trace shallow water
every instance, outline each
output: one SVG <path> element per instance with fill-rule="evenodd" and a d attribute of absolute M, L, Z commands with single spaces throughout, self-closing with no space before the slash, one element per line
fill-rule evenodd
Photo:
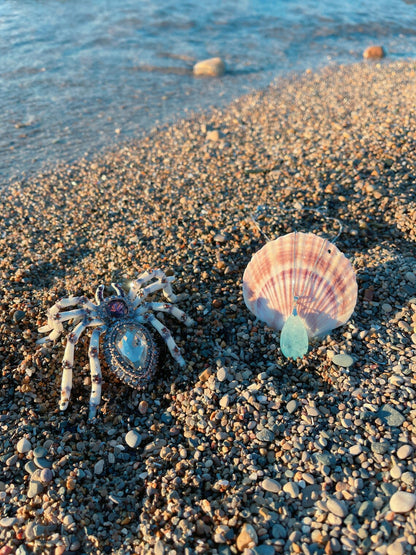
<path fill-rule="evenodd" d="M 263 87 L 279 76 L 336 63 L 349 63 L 361 60 L 363 50 L 372 43 L 382 44 L 388 52 L 388 59 L 416 57 L 416 3 L 412 0 L 378 0 L 334 2 L 329 0 L 269 0 L 259 1 L 224 0 L 219 7 L 217 1 L 181 0 L 124 1 L 112 0 L 26 0 L 3 0 L 0 7 L 0 109 L 2 116 L 0 131 L 0 177 L 3 184 L 15 177 L 32 174 L 59 161 L 70 162 L 86 154 L 92 155 L 102 149 L 138 136 L 154 127 L 212 105 L 221 105 L 246 92 Z M 229 71 L 222 79 L 197 79 L 191 74 L 194 61 L 218 55 L 224 59 Z"/>

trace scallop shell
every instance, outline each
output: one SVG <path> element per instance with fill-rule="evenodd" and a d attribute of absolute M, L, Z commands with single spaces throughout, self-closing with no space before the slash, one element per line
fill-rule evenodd
<path fill-rule="evenodd" d="M 354 309 L 357 298 L 357 286 L 355 273 L 349 261 L 334 244 L 312 233 L 294 232 L 269 242 L 253 256 L 244 273 L 243 280 L 243 293 L 245 302 L 249 310 L 268 325 L 277 330 L 281 330 L 289 316 L 294 313 L 294 308 L 304 324 L 309 337 L 323 335 L 348 321 Z"/>

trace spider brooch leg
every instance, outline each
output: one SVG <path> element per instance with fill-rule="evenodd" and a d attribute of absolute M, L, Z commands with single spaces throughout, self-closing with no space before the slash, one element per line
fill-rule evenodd
<path fill-rule="evenodd" d="M 162 270 L 150 270 L 150 271 L 142 273 L 137 279 L 132 282 L 129 294 L 129 298 L 134 301 L 134 305 L 135 309 L 140 303 L 140 298 L 143 298 L 157 291 L 162 290 L 165 297 L 172 302 L 176 300 L 176 295 L 172 293 L 171 283 L 176 279 L 172 276 L 166 276 Z M 156 278 L 156 282 L 143 287 L 144 284 L 152 280 Z M 136 294 L 137 298 L 135 300 Z"/>
<path fill-rule="evenodd" d="M 100 335 L 106 331 L 105 326 L 95 328 L 91 336 L 89 350 L 89 358 L 91 374 L 91 393 L 89 407 L 89 420 L 92 420 L 96 416 L 96 412 L 101 400 L 102 378 L 101 368 L 99 360 L 99 343 Z"/>
<path fill-rule="evenodd" d="M 195 323 L 191 318 L 186 315 L 186 313 L 175 306 L 169 303 L 157 302 L 148 302 L 143 305 L 146 311 L 150 309 L 151 310 L 157 312 L 165 312 L 170 314 L 176 318 L 179 321 L 183 323 L 187 326 L 191 326 Z"/>
<path fill-rule="evenodd" d="M 88 320 L 85 319 L 77 324 L 77 325 L 72 332 L 68 334 L 66 347 L 62 364 L 63 368 L 61 387 L 61 397 L 59 405 L 60 410 L 65 410 L 68 405 L 72 388 L 72 370 L 74 362 L 74 352 L 75 346 L 79 339 L 82 333 L 90 324 Z"/>
<path fill-rule="evenodd" d="M 165 325 L 161 322 L 152 314 L 146 314 L 142 317 L 144 321 L 152 325 L 158 332 L 161 336 L 165 342 L 173 358 L 177 361 L 180 366 L 185 366 L 185 361 L 182 356 L 179 348 L 172 337 L 171 333 Z"/>

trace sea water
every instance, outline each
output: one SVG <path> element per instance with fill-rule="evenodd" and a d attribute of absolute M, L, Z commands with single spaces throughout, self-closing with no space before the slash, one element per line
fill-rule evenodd
<path fill-rule="evenodd" d="M 415 0 L 279 0 L 153 0 L 1 0 L 0 12 L 0 186 L 15 178 L 32 175 L 59 162 L 71 162 L 85 155 L 95 155 L 104 149 L 140 136 L 153 128 L 212 106 L 220 106 L 245 93 L 264 87 L 285 75 L 328 65 L 361 61 L 363 50 L 371 44 L 382 44 L 390 60 L 416 57 L 416 5 Z M 223 57 L 228 71 L 221 79 L 193 78 L 192 67 L 196 61 L 215 56 Z"/>

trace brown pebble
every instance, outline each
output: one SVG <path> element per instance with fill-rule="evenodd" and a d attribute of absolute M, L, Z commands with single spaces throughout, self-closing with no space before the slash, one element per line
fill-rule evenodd
<path fill-rule="evenodd" d="M 382 46 L 378 45 L 374 45 L 365 49 L 363 56 L 366 59 L 380 59 L 384 57 L 385 57 L 385 52 Z"/>

